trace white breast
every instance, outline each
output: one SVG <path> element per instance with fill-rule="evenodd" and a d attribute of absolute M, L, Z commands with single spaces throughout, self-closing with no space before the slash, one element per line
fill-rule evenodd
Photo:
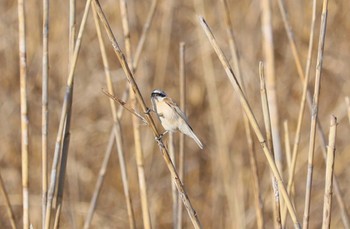
<path fill-rule="evenodd" d="M 174 131 L 178 129 L 178 125 L 179 117 L 176 113 L 169 105 L 162 101 L 158 101 L 160 102 L 156 102 L 157 110 L 158 113 L 161 121 L 161 123 L 164 129 L 168 131 Z"/>

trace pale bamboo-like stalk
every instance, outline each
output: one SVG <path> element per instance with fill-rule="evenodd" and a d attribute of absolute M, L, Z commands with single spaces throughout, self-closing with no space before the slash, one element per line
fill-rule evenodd
<path fill-rule="evenodd" d="M 134 91 L 136 98 L 143 111 L 145 114 L 150 127 L 154 135 L 157 139 L 158 144 L 162 153 L 163 158 L 175 182 L 181 197 L 187 210 L 191 220 L 195 228 L 201 228 L 200 222 L 198 218 L 197 214 L 193 208 L 189 198 L 188 198 L 187 194 L 174 166 L 173 165 L 169 156 L 168 152 L 163 143 L 159 133 L 156 127 L 153 119 L 149 112 L 149 107 L 148 109 L 146 105 L 135 80 L 133 74 L 128 65 L 126 59 L 117 42 L 114 35 L 104 14 L 98 0 L 94 0 L 95 7 L 100 19 L 106 30 L 106 32 L 111 43 L 114 51 L 125 73 L 128 80 L 132 86 L 132 90 Z"/>
<path fill-rule="evenodd" d="M 63 103 L 62 108 L 58 131 L 56 139 L 55 149 L 54 153 L 51 173 L 48 194 L 47 198 L 48 198 L 46 207 L 45 220 L 45 228 L 47 229 L 50 227 L 52 203 L 56 187 L 57 173 L 60 156 L 62 142 L 63 134 L 65 127 L 67 114 L 69 109 L 69 101 L 71 100 L 72 94 L 73 82 L 75 69 L 78 56 L 80 50 L 80 46 L 82 37 L 85 27 L 86 21 L 90 7 L 91 0 L 87 0 L 81 24 L 79 30 L 77 39 L 75 43 L 74 50 L 74 54 L 71 61 L 70 66 L 67 82 L 66 88 L 66 92 Z"/>
<path fill-rule="evenodd" d="M 346 104 L 347 108 L 347 114 L 349 123 L 350 125 L 350 101 L 348 96 L 346 96 L 345 99 Z"/>
<path fill-rule="evenodd" d="M 246 116 L 242 109 L 246 137 L 248 145 L 248 149 L 253 180 L 254 204 L 255 204 L 257 223 L 257 229 L 264 229 L 263 207 L 260 194 L 260 189 L 258 173 L 257 164 L 256 162 L 254 141 L 253 140 L 248 118 Z M 239 62 L 239 58 L 238 51 L 234 37 L 233 28 L 230 17 L 230 12 L 228 6 L 227 0 L 222 0 L 224 10 L 225 14 L 225 25 L 226 31 L 228 38 L 231 56 L 233 61 L 233 66 L 236 72 L 237 78 L 240 83 L 242 87 L 243 92 L 245 93 L 245 87 L 243 77 L 241 77 L 241 70 Z"/>
<path fill-rule="evenodd" d="M 282 179 L 279 173 L 270 151 L 267 146 L 267 145 L 260 128 L 251 109 L 247 100 L 228 62 L 222 51 L 218 45 L 211 31 L 203 17 L 200 17 L 200 22 L 211 44 L 219 58 L 235 91 L 238 95 L 240 99 L 243 108 L 256 135 L 261 145 L 268 162 L 269 166 L 277 180 L 280 190 L 288 209 L 294 224 L 294 228 L 300 228 L 300 224 L 298 223 L 295 211 L 292 205 Z"/>
<path fill-rule="evenodd" d="M 269 103 L 269 107 L 271 118 L 271 127 L 274 151 L 273 152 L 276 164 L 278 168 L 280 173 L 282 174 L 282 151 L 279 132 L 279 118 L 277 101 L 276 82 L 275 72 L 274 53 L 274 49 L 273 32 L 272 25 L 271 0 L 262 0 L 261 3 L 261 14 L 262 12 L 261 21 L 261 25 L 263 41 L 263 46 L 265 70 L 267 93 Z M 274 210 L 274 216 L 278 217 L 279 213 Z M 279 225 L 276 217 L 275 222 L 276 222 L 275 226 Z M 275 206 L 275 210 L 277 210 L 277 206 Z"/>
<path fill-rule="evenodd" d="M 174 6 L 177 1 L 173 0 L 168 0 L 167 2 L 163 1 L 162 17 L 161 22 L 161 31 L 159 37 L 158 47 L 161 47 L 157 53 L 156 64 L 155 75 L 153 85 L 157 85 L 158 88 L 162 88 L 164 84 L 168 58 L 169 54 L 170 43 L 172 26 L 173 20 Z"/>
<path fill-rule="evenodd" d="M 21 154 L 22 166 L 21 164 L 22 172 L 22 179 L 23 217 L 23 229 L 28 229 L 30 221 L 29 218 L 29 160 L 28 162 L 29 150 L 29 129 L 28 131 L 29 123 L 27 101 L 27 70 L 26 47 L 26 25 L 25 27 L 26 20 L 25 11 L 24 0 L 18 0 L 18 12 L 19 46 L 19 54 L 20 76 L 20 99 L 21 121 Z"/>
<path fill-rule="evenodd" d="M 328 0 L 324 0 L 323 3 L 321 19 L 320 30 L 317 59 L 316 66 L 316 73 L 314 91 L 312 107 L 311 123 L 310 132 L 309 146 L 308 155 L 308 164 L 306 186 L 305 203 L 304 208 L 303 225 L 303 229 L 307 229 L 309 225 L 309 216 L 311 200 L 312 181 L 313 171 L 313 160 L 315 147 L 315 143 L 316 127 L 318 115 L 319 96 L 320 92 L 321 80 L 323 60 L 323 56 L 325 40 L 327 21 L 328 4 Z"/>
<path fill-rule="evenodd" d="M 228 220 L 234 221 L 236 226 L 239 228 L 243 227 L 244 223 L 244 210 L 239 214 L 237 208 L 244 208 L 236 200 L 238 199 L 237 194 L 238 193 L 237 189 L 243 187 L 239 185 L 230 186 L 233 173 L 237 177 L 238 172 L 234 173 L 232 172 L 232 168 L 227 157 L 229 154 L 227 136 L 225 130 L 225 123 L 221 114 L 223 114 L 216 82 L 212 58 L 210 55 L 200 55 L 203 72 L 202 72 L 204 79 L 205 85 L 210 95 L 208 99 L 211 120 L 214 133 L 217 153 L 213 156 L 214 166 L 221 168 L 213 171 L 212 178 L 214 182 L 214 187 L 222 192 L 227 192 L 228 208 L 228 214 L 232 216 Z M 213 203 L 212 214 L 223 208 L 219 195 L 215 194 L 212 199 Z M 203 15 L 204 13 L 204 0 L 193 0 L 196 14 Z M 202 37 L 202 32 L 200 26 L 198 26 L 198 33 L 199 45 L 202 53 L 204 53 L 206 42 Z M 223 220 L 227 220 L 221 217 L 216 219 L 214 225 L 219 226 Z M 222 172 L 227 171 L 229 172 Z"/>
<path fill-rule="evenodd" d="M 326 169 L 325 180 L 325 190 L 324 199 L 323 214 L 323 218 L 322 229 L 328 229 L 330 228 L 332 207 L 332 193 L 334 170 L 334 163 L 335 153 L 336 147 L 335 149 L 335 144 L 337 125 L 337 120 L 335 116 L 331 116 L 330 125 L 329 140 L 328 144 L 327 157 Z"/>
<path fill-rule="evenodd" d="M 179 82 L 180 88 L 180 108 L 185 114 L 186 112 L 186 85 L 185 64 L 185 44 L 184 42 L 180 42 L 179 53 L 179 78 L 180 84 Z M 179 147 L 178 166 L 179 176 L 182 181 L 185 182 L 184 179 L 185 155 L 185 150 L 184 152 L 185 142 L 185 138 L 184 134 L 180 133 L 179 134 Z M 177 229 L 182 229 L 182 206 L 180 196 L 178 196 L 177 207 L 177 216 L 176 221 Z"/>
<path fill-rule="evenodd" d="M 271 8 L 271 0 L 262 0 L 261 3 L 261 23 L 263 42 L 264 61 L 266 66 L 265 75 L 266 75 L 267 93 L 269 104 L 269 110 L 271 114 L 271 122 L 273 146 L 269 149 L 273 149 L 272 153 L 273 153 L 276 164 L 280 173 L 282 174 L 282 159 L 281 146 L 279 132 L 279 122 L 277 102 L 276 88 L 275 75 L 274 52 L 273 35 L 272 29 Z M 273 220 L 275 228 L 281 228 L 280 203 L 278 190 L 278 186 L 274 184 L 275 182 L 274 178 L 272 178 L 273 202 L 273 212 L 274 220 Z"/>
<path fill-rule="evenodd" d="M 271 118 L 269 108 L 268 98 L 266 88 L 264 73 L 264 67 L 263 62 L 259 62 L 259 67 L 260 87 L 261 99 L 262 107 L 264 120 L 265 130 L 266 134 L 267 146 L 268 147 L 272 157 L 274 159 L 274 152 L 272 135 L 271 122 Z M 281 222 L 280 205 L 279 189 L 278 186 L 277 181 L 273 174 L 271 172 L 272 188 L 273 192 L 274 210 L 274 222 L 275 228 L 282 228 Z"/>
<path fill-rule="evenodd" d="M 70 141 L 70 128 L 72 108 L 73 96 L 73 91 L 74 79 L 72 83 L 71 95 L 68 101 L 68 107 L 67 111 L 63 138 L 61 158 L 57 188 L 57 193 L 56 210 L 54 224 L 54 229 L 59 228 L 60 218 L 61 214 L 64 189 L 66 169 L 68 157 L 68 153 Z M 69 45 L 68 68 L 70 70 L 74 54 L 75 32 L 75 0 L 70 0 L 69 15 Z M 73 215 L 72 219 L 75 220 L 75 218 Z M 71 201 L 70 204 L 74 201 Z M 75 226 L 75 223 L 72 224 Z"/>
<path fill-rule="evenodd" d="M 173 200 L 173 229 L 175 229 L 178 227 L 177 222 L 177 217 L 178 211 L 177 212 L 178 203 L 177 205 L 178 200 L 178 196 L 177 191 L 175 184 L 171 178 L 172 202 Z M 175 168 L 177 167 L 176 164 L 175 152 L 174 145 L 174 134 L 173 132 L 169 132 L 169 136 L 168 147 L 169 155 Z"/>
<path fill-rule="evenodd" d="M 48 144 L 48 117 L 49 119 L 48 110 L 48 85 L 49 63 L 49 54 L 48 56 L 49 48 L 49 44 L 48 40 L 49 36 L 49 0 L 43 0 L 43 26 L 42 35 L 43 39 L 42 62 L 42 228 L 44 228 L 45 222 L 45 217 L 47 197 L 48 176 L 48 162 L 47 158 Z"/>
<path fill-rule="evenodd" d="M 110 136 L 104 156 L 103 161 L 101 167 L 99 171 L 99 175 L 97 179 L 94 191 L 91 200 L 89 208 L 84 225 L 83 229 L 88 229 L 90 226 L 96 206 L 98 198 L 104 179 L 108 164 L 112 150 L 116 132 L 115 134 L 116 129 L 114 127 L 111 132 Z"/>
<path fill-rule="evenodd" d="M 114 123 L 113 131 L 115 138 L 119 160 L 120 167 L 123 186 L 127 209 L 129 224 L 129 228 L 136 228 L 136 225 L 130 192 L 128 182 L 128 178 L 124 156 L 124 153 L 122 141 L 120 124 L 120 120 L 122 113 L 118 117 L 116 106 L 114 102 L 110 100 L 110 105 L 113 119 Z M 93 7 L 93 15 L 101 53 L 106 79 L 108 91 L 113 96 L 113 89 L 112 82 L 109 65 L 101 30 L 100 25 L 98 20 L 98 16 L 94 4 Z M 89 228 L 91 223 L 96 204 L 102 184 L 104 176 L 98 179 L 95 190 L 93 194 L 93 197 L 90 203 L 89 211 L 84 224 L 84 229 Z M 101 185 L 97 184 L 101 181 Z M 103 179 L 100 181 L 98 180 Z"/>
<path fill-rule="evenodd" d="M 301 136 L 301 127 L 304 115 L 305 105 L 306 100 L 308 91 L 308 84 L 310 76 L 310 70 L 312 55 L 314 35 L 316 16 L 316 0 L 313 0 L 312 15 L 311 23 L 310 28 L 310 33 L 308 49 L 308 53 L 305 72 L 305 77 L 303 77 L 303 89 L 300 104 L 298 116 L 297 126 L 293 144 L 291 164 L 289 168 L 289 172 L 287 188 L 288 194 L 291 191 L 293 184 L 295 170 L 298 153 L 298 149 Z M 282 222 L 286 223 L 287 210 L 284 206 L 282 213 Z M 299 66 L 297 57 L 295 58 L 297 67 Z M 283 223 L 283 228 L 285 225 Z"/>
<path fill-rule="evenodd" d="M 137 116 L 132 116 L 132 120 L 134 139 L 136 160 L 137 166 L 138 175 L 140 192 L 141 202 L 143 221 L 144 228 L 148 229 L 152 228 L 151 223 L 147 193 L 146 181 L 145 177 L 143 157 L 144 157 L 142 148 L 141 139 L 139 120 Z M 125 51 L 128 66 L 132 66 L 133 61 L 132 60 L 131 47 L 128 17 L 127 7 L 126 0 L 120 0 L 120 8 L 121 12 L 124 37 L 125 48 L 126 52 Z M 134 92 L 131 89 L 130 96 L 131 104 L 133 109 L 136 109 L 136 101 Z M 132 67 L 132 74 L 134 74 L 134 71 Z"/>
<path fill-rule="evenodd" d="M 15 218 L 12 207 L 11 206 L 7 192 L 5 188 L 5 186 L 0 172 L 0 191 L 2 194 L 3 195 L 5 204 L 9 217 L 10 224 L 12 229 L 16 229 L 17 227 L 16 228 Z"/>

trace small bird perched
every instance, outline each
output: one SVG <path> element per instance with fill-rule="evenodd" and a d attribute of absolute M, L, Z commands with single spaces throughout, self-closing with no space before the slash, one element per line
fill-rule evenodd
<path fill-rule="evenodd" d="M 186 116 L 180 109 L 172 100 L 172 99 L 168 97 L 164 91 L 155 88 L 151 94 L 151 99 L 153 106 L 153 108 L 159 119 L 163 127 L 166 131 L 161 135 L 163 135 L 169 131 L 173 132 L 174 131 L 179 130 L 184 134 L 192 138 L 202 150 L 203 149 L 203 145 L 196 135 L 194 133 L 188 122 L 188 120 Z"/>

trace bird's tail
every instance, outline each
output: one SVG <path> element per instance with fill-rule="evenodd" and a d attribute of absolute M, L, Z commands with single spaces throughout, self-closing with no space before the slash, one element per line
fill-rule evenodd
<path fill-rule="evenodd" d="M 194 133 L 195 132 L 191 131 L 191 136 L 197 144 L 201 150 L 202 148 L 203 150 L 203 145 L 201 141 L 199 139 Z"/>
<path fill-rule="evenodd" d="M 199 139 L 194 133 L 192 129 L 189 125 L 181 125 L 179 129 L 180 129 L 180 131 L 190 137 L 196 142 L 200 149 L 203 149 L 203 145 Z"/>

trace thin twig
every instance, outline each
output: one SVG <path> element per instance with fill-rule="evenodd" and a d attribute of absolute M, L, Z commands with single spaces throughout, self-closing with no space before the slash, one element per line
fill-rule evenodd
<path fill-rule="evenodd" d="M 327 21 L 328 4 L 328 0 L 324 0 L 323 3 L 321 19 L 320 30 L 316 68 L 316 75 L 315 80 L 314 93 L 312 107 L 311 123 L 309 144 L 308 159 L 307 179 L 306 184 L 306 189 L 304 210 L 303 223 L 303 229 L 307 229 L 309 225 L 309 217 L 311 198 L 312 181 L 313 169 L 313 161 L 315 146 L 316 124 L 317 124 L 318 112 L 319 98 L 321 82 L 322 69 L 324 48 L 326 31 Z"/>
<path fill-rule="evenodd" d="M 20 75 L 20 91 L 21 125 L 21 148 L 22 168 L 22 184 L 23 206 L 23 229 L 28 229 L 30 221 L 29 218 L 29 170 L 28 153 L 29 132 L 28 128 L 29 124 L 28 112 L 27 103 L 27 70 L 26 47 L 26 29 L 25 22 L 26 24 L 25 11 L 24 0 L 18 0 L 18 14 L 19 36 L 19 53 Z"/>
<path fill-rule="evenodd" d="M 69 102 L 72 96 L 72 89 L 75 69 L 78 55 L 80 50 L 80 46 L 82 37 L 85 27 L 86 21 L 90 7 L 91 0 L 87 0 L 81 24 L 79 30 L 77 39 L 75 43 L 74 50 L 74 54 L 70 66 L 67 82 L 66 88 L 66 92 L 63 103 L 62 108 L 60 120 L 56 141 L 55 149 L 53 159 L 48 195 L 48 199 L 46 208 L 45 221 L 45 228 L 49 229 L 50 225 L 51 215 L 51 211 L 52 203 L 56 186 L 57 173 L 60 155 L 61 149 L 61 145 L 63 136 L 63 132 L 65 128 L 66 119 L 69 106 Z"/>
<path fill-rule="evenodd" d="M 211 31 L 203 17 L 200 17 L 200 21 L 201 25 L 220 60 L 236 93 L 238 94 L 242 106 L 259 141 L 261 145 L 266 157 L 270 167 L 273 173 L 277 180 L 280 190 L 285 201 L 289 211 L 294 224 L 295 228 L 301 228 L 297 220 L 296 214 L 286 190 L 285 185 L 284 187 L 283 181 L 279 173 L 276 165 L 267 146 L 266 142 L 260 129 L 253 113 L 236 78 L 231 68 L 230 67 L 228 62 L 222 51 L 218 45 Z"/>
<path fill-rule="evenodd" d="M 335 149 L 336 151 L 335 144 L 337 125 L 337 120 L 335 116 L 331 116 L 330 125 L 329 139 L 327 155 L 326 171 L 325 178 L 325 190 L 324 199 L 323 216 L 323 220 L 322 229 L 328 229 L 330 228 L 332 207 L 332 189 L 333 183 L 334 169 L 334 165 Z"/>
<path fill-rule="evenodd" d="M 138 118 L 146 125 L 148 125 L 148 123 L 146 119 L 141 115 L 133 108 L 130 108 L 126 106 L 126 102 L 125 102 L 118 98 L 114 96 L 108 92 L 104 90 L 101 91 L 107 96 L 120 104 L 121 106 L 132 114 L 136 116 Z"/>
<path fill-rule="evenodd" d="M 159 140 L 157 142 L 161 150 L 163 157 L 168 168 L 172 176 L 176 183 L 179 192 L 193 224 L 195 228 L 201 228 L 200 222 L 198 218 L 197 214 L 193 208 L 182 183 L 178 176 L 177 172 L 175 168 L 171 162 L 168 152 L 160 138 L 159 139 L 160 135 L 156 127 L 152 116 L 148 113 L 148 109 L 141 94 L 137 84 L 136 83 L 132 73 L 128 65 L 124 55 L 119 47 L 114 35 L 104 14 L 98 0 L 93 0 L 96 7 L 96 10 L 102 23 L 104 26 L 109 39 L 112 44 L 113 49 L 126 75 L 128 80 L 131 85 L 134 92 L 137 100 L 143 111 L 146 115 L 148 121 L 155 137 Z"/>

